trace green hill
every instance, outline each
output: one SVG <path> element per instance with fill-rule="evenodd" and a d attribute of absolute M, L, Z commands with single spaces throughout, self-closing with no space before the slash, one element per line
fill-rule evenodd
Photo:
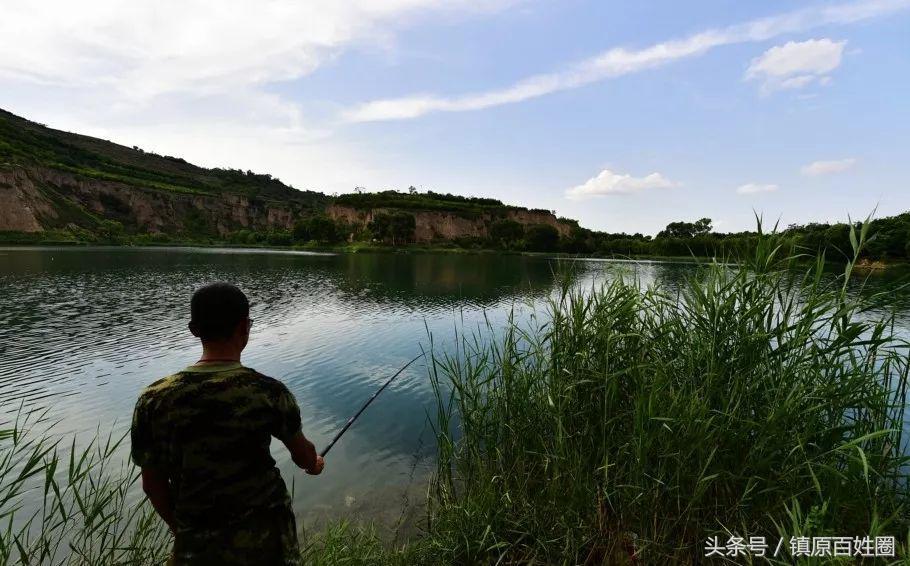
<path fill-rule="evenodd" d="M 92 137 L 56 130 L 0 109 L 0 240 L 10 242 L 53 241 L 129 241 L 134 242 L 179 241 L 287 244 L 294 235 L 327 241 L 385 239 L 384 220 L 390 213 L 405 230 L 405 238 L 391 237 L 391 241 L 430 243 L 468 241 L 475 247 L 484 245 L 504 225 L 516 234 L 526 227 L 549 225 L 550 234 L 567 234 L 570 224 L 556 219 L 552 212 L 508 205 L 494 199 L 446 194 L 390 191 L 341 195 L 333 198 L 319 192 L 298 190 L 269 175 L 231 169 L 208 169 L 194 165 L 181 158 L 157 154 Z"/>
<path fill-rule="evenodd" d="M 53 129 L 27 120 L 0 109 L 0 166 L 42 166 L 105 181 L 116 181 L 142 187 L 188 194 L 219 194 L 227 192 L 266 199 L 287 200 L 302 202 L 324 202 L 327 197 L 320 192 L 295 190 L 270 175 L 228 169 L 207 169 L 193 165 L 178 157 L 164 156 L 100 139 Z"/>

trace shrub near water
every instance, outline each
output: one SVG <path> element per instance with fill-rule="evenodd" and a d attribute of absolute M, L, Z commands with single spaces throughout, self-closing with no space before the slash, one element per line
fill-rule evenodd
<path fill-rule="evenodd" d="M 772 238 L 764 240 L 741 270 L 709 265 L 674 294 L 664 289 L 641 289 L 635 282 L 616 281 L 590 293 L 566 288 L 550 304 L 547 318 L 528 329 L 512 324 L 487 340 L 462 338 L 457 353 L 436 358 L 434 380 L 439 401 L 439 472 L 433 496 L 431 538 L 438 554 L 455 563 L 570 563 L 628 562 L 631 556 L 646 563 L 702 561 L 708 536 L 767 536 L 771 553 L 780 537 L 798 536 L 906 535 L 907 527 L 905 459 L 901 435 L 908 368 L 908 345 L 892 336 L 888 319 L 872 323 L 874 298 L 846 294 L 849 272 L 837 279 L 822 274 L 822 260 L 801 277 L 788 262 L 778 261 Z M 863 238 L 854 238 L 856 252 Z"/>

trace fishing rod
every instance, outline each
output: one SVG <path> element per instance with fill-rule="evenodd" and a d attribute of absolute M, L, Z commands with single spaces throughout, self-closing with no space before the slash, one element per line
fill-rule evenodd
<path fill-rule="evenodd" d="M 401 374 L 406 369 L 418 359 L 425 355 L 421 353 L 406 364 L 387 380 L 367 401 L 347 422 L 324 449 L 320 452 L 320 456 L 324 457 L 341 437 L 351 426 L 354 422 L 387 386 Z"/>

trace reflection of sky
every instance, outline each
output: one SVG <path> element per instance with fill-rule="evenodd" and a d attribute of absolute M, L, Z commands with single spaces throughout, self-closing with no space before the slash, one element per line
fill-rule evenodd
<path fill-rule="evenodd" d="M 500 328 L 514 307 L 519 321 L 526 320 L 536 301 L 555 292 L 554 272 L 571 269 L 575 284 L 587 288 L 615 276 L 673 290 L 695 268 L 692 264 L 576 262 L 560 267 L 547 258 L 492 255 L 370 254 L 337 255 L 241 253 L 236 250 L 20 249 L 0 251 L 0 419 L 9 420 L 20 405 L 51 408 L 58 434 L 128 429 L 133 403 L 142 387 L 197 360 L 200 348 L 186 329 L 189 296 L 194 288 L 210 280 L 233 280 L 251 296 L 254 327 L 244 364 L 284 381 L 297 397 L 302 410 L 305 433 L 322 446 L 386 378 L 429 343 L 428 332 L 439 348 L 449 348 L 456 329 L 470 334 L 488 324 Z M 421 482 L 432 465 L 432 432 L 427 426 L 427 414 L 435 409 L 424 361 L 406 370 L 332 450 L 325 475 L 315 479 L 293 470 L 284 450 L 274 450 L 289 485 L 294 477 L 297 508 L 307 519 L 359 512 L 394 522 L 404 496 L 422 497 Z M 880 291 L 894 285 L 882 279 L 872 282 Z M 906 303 L 894 297 L 892 303 L 906 310 Z"/>

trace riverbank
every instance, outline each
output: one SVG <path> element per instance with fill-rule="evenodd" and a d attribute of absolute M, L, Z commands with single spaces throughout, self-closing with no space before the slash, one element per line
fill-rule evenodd
<path fill-rule="evenodd" d="M 571 259 L 615 261 L 690 263 L 707 263 L 726 260 L 714 257 L 690 255 L 620 255 L 576 254 L 561 252 L 546 252 L 473 247 L 467 248 L 454 244 L 442 245 L 426 245 L 414 244 L 395 246 L 372 242 L 354 242 L 338 244 L 323 244 L 315 241 L 304 244 L 286 245 L 252 244 L 238 244 L 225 241 L 205 240 L 145 240 L 127 243 L 80 241 L 69 239 L 42 239 L 36 236 L 14 237 L 7 234 L 0 238 L 0 246 L 21 247 L 33 246 L 52 247 L 110 246 L 115 248 L 156 247 L 245 249 L 287 251 L 308 251 L 330 253 L 464 254 L 505 255 L 517 255 Z M 864 275 L 896 272 L 901 273 L 910 270 L 910 262 L 899 260 L 878 260 L 860 259 L 854 266 L 854 273 Z M 834 261 L 828 256 L 827 263 L 840 269 L 846 260 Z M 796 263 L 811 264 L 815 258 L 807 256 L 798 259 Z"/>

